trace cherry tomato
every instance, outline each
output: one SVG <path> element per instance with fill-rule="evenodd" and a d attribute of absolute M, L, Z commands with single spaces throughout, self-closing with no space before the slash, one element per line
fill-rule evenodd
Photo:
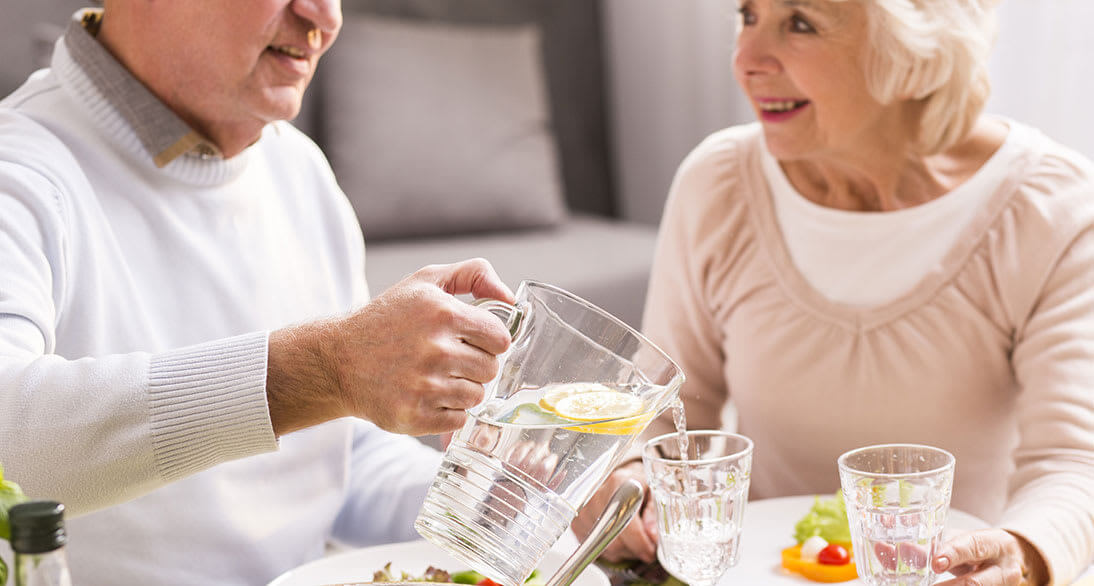
<path fill-rule="evenodd" d="M 488 578 L 484 578 L 478 582 L 476 586 L 500 586 L 499 584 Z"/>
<path fill-rule="evenodd" d="M 850 559 L 848 551 L 842 546 L 835 543 L 831 543 L 819 552 L 817 558 L 818 563 L 829 565 L 843 565 L 849 563 Z"/>

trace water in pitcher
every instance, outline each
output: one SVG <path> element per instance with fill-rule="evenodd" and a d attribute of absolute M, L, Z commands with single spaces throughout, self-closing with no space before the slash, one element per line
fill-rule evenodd
<path fill-rule="evenodd" d="M 439 498 L 428 500 L 415 526 L 424 535 L 433 534 L 455 539 L 463 551 L 451 551 L 482 574 L 504 585 L 522 584 L 530 570 L 566 529 L 575 515 L 660 407 L 646 398 L 650 385 L 607 385 L 596 383 L 576 383 L 523 389 L 506 398 L 492 398 L 474 410 L 449 447 L 432 489 Z"/>

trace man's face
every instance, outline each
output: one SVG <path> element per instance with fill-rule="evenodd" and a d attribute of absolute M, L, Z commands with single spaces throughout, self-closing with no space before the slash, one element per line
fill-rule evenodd
<path fill-rule="evenodd" d="M 159 50 L 159 64 L 152 73 L 154 90 L 192 126 L 212 137 L 227 130 L 263 126 L 270 121 L 291 119 L 298 113 L 304 91 L 311 79 L 320 56 L 330 47 L 342 24 L 340 0 L 167 0 L 148 3 L 162 36 L 152 41 Z"/>

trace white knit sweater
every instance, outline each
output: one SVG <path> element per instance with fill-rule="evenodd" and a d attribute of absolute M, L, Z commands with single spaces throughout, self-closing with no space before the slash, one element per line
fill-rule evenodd
<path fill-rule="evenodd" d="M 413 538 L 412 521 L 440 458 L 411 438 L 392 436 L 360 421 L 341 420 L 275 440 L 264 395 L 268 330 L 317 316 L 343 313 L 366 301 L 362 239 L 355 217 L 317 146 L 286 123 L 271 125 L 256 144 L 230 160 L 183 156 L 158 170 L 126 121 L 58 43 L 51 69 L 40 72 L 0 104 L 0 459 L 7 475 L 33 497 L 58 499 L 69 507 L 69 556 L 76 581 L 91 584 L 257 584 L 321 554 L 328 536 L 364 543 Z"/>

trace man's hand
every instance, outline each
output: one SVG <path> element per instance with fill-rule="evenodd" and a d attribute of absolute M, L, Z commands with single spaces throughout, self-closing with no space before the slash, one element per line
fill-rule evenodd
<path fill-rule="evenodd" d="M 1047 583 L 1048 573 L 1043 560 L 1035 548 L 1023 539 L 1002 529 L 989 529 L 964 533 L 942 545 L 933 561 L 933 568 L 936 573 L 948 571 L 955 575 L 956 579 L 940 582 L 936 586 L 961 586 L 966 585 L 989 586 L 1039 586 Z"/>
<path fill-rule="evenodd" d="M 454 295 L 469 293 L 477 298 L 492 298 L 513 303 L 513 295 L 485 260 L 475 259 L 454 264 L 427 266 L 404 279 L 358 311 L 346 317 L 276 331 L 271 334 L 267 388 L 275 433 L 280 435 L 338 417 L 355 416 L 368 419 L 387 431 L 416 435 L 450 431 L 463 425 L 465 410 L 483 399 L 483 385 L 495 376 L 499 367 L 496 356 L 507 349 L 512 339 L 501 321 L 487 310 L 464 303 Z"/>
<path fill-rule="evenodd" d="M 628 479 L 636 479 L 645 489 L 646 497 L 640 514 L 635 516 L 619 535 L 601 554 L 602 558 L 613 563 L 626 559 L 638 559 L 648 563 L 656 559 L 657 536 L 656 517 L 656 506 L 652 504 L 641 461 L 634 461 L 617 468 L 607 479 L 581 510 L 571 525 L 576 536 L 584 541 L 616 489 Z"/>

